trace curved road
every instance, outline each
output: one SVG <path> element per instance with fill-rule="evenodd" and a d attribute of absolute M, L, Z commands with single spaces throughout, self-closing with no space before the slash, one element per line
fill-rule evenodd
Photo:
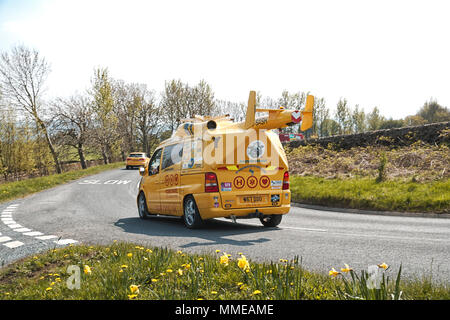
<path fill-rule="evenodd" d="M 236 224 L 226 219 L 210 220 L 204 228 L 197 230 L 186 229 L 179 218 L 157 216 L 145 221 L 139 220 L 135 200 L 140 175 L 137 170 L 116 169 L 82 179 L 17 200 L 0 205 L 0 264 L 4 265 L 23 257 L 45 250 L 74 243 L 109 244 L 114 240 L 129 241 L 152 246 L 164 246 L 189 252 L 213 252 L 218 249 L 234 255 L 242 251 L 248 258 L 258 261 L 289 259 L 298 256 L 302 258 L 303 265 L 311 270 L 328 271 L 331 267 L 340 268 L 345 262 L 357 270 L 385 262 L 397 270 L 402 262 L 404 275 L 410 277 L 428 275 L 432 269 L 434 280 L 450 282 L 450 219 L 395 217 L 334 212 L 292 207 L 290 213 L 284 217 L 278 228 L 263 228 L 258 219 L 240 220 Z"/>

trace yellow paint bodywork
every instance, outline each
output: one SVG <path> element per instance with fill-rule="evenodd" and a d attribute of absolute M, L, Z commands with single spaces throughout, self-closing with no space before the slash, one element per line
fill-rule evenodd
<path fill-rule="evenodd" d="M 145 156 L 137 158 L 135 158 L 128 156 L 126 160 L 126 166 L 143 166 L 143 167 L 147 166 L 150 159 L 149 158 Z M 131 155 L 134 154 L 144 154 L 146 153 L 140 152 L 133 152 L 129 154 Z M 144 159 L 142 160 L 138 160 L 142 158 Z"/>
<path fill-rule="evenodd" d="M 202 220 L 221 217 L 252 217 L 256 213 L 266 215 L 287 214 L 290 208 L 291 194 L 289 189 L 282 190 L 283 174 L 289 170 L 286 154 L 277 134 L 270 129 L 288 126 L 293 119 L 292 113 L 297 111 L 283 109 L 271 110 L 263 109 L 270 113 L 264 120 L 254 119 L 255 112 L 262 112 L 254 107 L 255 94 L 251 91 L 246 120 L 238 124 L 225 117 L 197 117 L 181 124 L 171 137 L 160 144 L 151 159 L 160 154 L 157 174 L 149 175 L 149 171 L 156 172 L 152 165 L 152 160 L 143 173 L 138 194 L 142 191 L 145 195 L 149 212 L 155 214 L 182 216 L 184 200 L 188 195 L 193 195 Z M 248 130 L 253 130 L 258 141 L 263 141 L 266 149 L 264 156 L 255 160 L 249 158 L 248 151 L 244 154 L 245 158 L 240 159 L 236 150 L 248 150 L 250 142 Z M 183 148 L 182 158 L 176 163 L 164 169 L 165 158 L 169 156 L 167 150 L 177 145 Z M 205 192 L 205 175 L 208 171 L 216 174 L 219 192 Z M 307 98 L 306 112 L 312 112 L 312 104 L 315 98 Z M 196 140 L 194 133 L 197 130 L 204 130 L 205 134 L 201 140 Z M 206 161 L 201 157 L 209 151 L 215 161 Z M 237 142 L 236 147 L 230 149 L 225 147 L 230 141 Z M 218 125 L 213 129 L 207 129 L 209 121 L 213 121 Z M 196 154 L 198 149 L 202 149 L 202 154 Z M 217 147 L 219 143 L 223 143 L 223 147 Z"/>

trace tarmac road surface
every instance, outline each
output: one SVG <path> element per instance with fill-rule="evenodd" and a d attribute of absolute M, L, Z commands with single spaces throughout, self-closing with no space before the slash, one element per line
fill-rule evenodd
<path fill-rule="evenodd" d="M 101 244 L 110 244 L 113 240 L 134 242 L 143 245 L 168 247 L 187 252 L 213 253 L 217 249 L 235 255 L 240 251 L 253 261 L 276 261 L 300 257 L 304 266 L 311 270 L 328 272 L 332 266 L 338 270 L 346 263 L 356 270 L 365 269 L 369 266 L 384 262 L 392 266 L 394 275 L 401 263 L 404 277 L 410 278 L 433 275 L 433 280 L 447 282 L 450 278 L 450 219 L 369 215 L 325 211 L 293 207 L 277 228 L 263 228 L 258 219 L 240 220 L 236 223 L 226 219 L 210 220 L 202 229 L 192 230 L 185 228 L 180 218 L 159 216 L 143 221 L 138 216 L 136 201 L 137 190 L 140 177 L 137 170 L 116 169 L 91 176 L 20 199 L 0 205 L 0 264 L 4 265 L 26 256 L 72 243 Z"/>

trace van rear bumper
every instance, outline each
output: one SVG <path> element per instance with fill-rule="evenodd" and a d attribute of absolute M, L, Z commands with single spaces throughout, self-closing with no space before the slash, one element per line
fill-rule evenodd
<path fill-rule="evenodd" d="M 224 217 L 225 218 L 230 218 L 233 216 L 236 218 L 256 218 L 262 215 L 269 215 L 278 214 L 282 215 L 288 213 L 290 209 L 290 202 L 287 204 L 282 203 L 280 206 L 260 207 L 245 208 L 227 209 L 222 209 L 220 202 L 218 207 L 213 207 L 215 206 L 210 204 L 214 202 L 214 197 L 218 197 L 218 201 L 220 201 L 219 193 L 203 193 L 199 194 L 195 194 L 193 195 L 197 205 L 200 215 L 204 219 L 208 219 Z"/>

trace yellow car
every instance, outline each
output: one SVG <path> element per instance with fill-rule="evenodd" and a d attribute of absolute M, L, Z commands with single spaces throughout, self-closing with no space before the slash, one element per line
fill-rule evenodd
<path fill-rule="evenodd" d="M 146 154 L 147 153 L 141 152 L 131 152 L 127 158 L 126 161 L 126 169 L 128 169 L 136 167 L 145 167 L 148 165 L 149 159 Z"/>
<path fill-rule="evenodd" d="M 141 179 L 137 199 L 138 210 L 140 218 L 145 219 L 152 215 L 170 215 L 183 217 L 184 225 L 189 228 L 197 228 L 207 219 L 223 217 L 232 219 L 245 218 L 259 218 L 264 226 L 273 227 L 281 223 L 282 215 L 288 213 L 290 209 L 289 171 L 287 159 L 278 134 L 271 130 L 302 122 L 302 131 L 312 126 L 312 112 L 314 97 L 308 96 L 304 111 L 285 110 L 282 106 L 278 109 L 256 109 L 255 104 L 255 92 L 251 90 L 245 122 L 235 123 L 228 115 L 214 118 L 197 116 L 193 119 L 185 119 L 171 137 L 160 144 L 153 154 L 148 165 L 140 169 Z M 255 118 L 256 112 L 269 113 L 266 117 Z"/>

